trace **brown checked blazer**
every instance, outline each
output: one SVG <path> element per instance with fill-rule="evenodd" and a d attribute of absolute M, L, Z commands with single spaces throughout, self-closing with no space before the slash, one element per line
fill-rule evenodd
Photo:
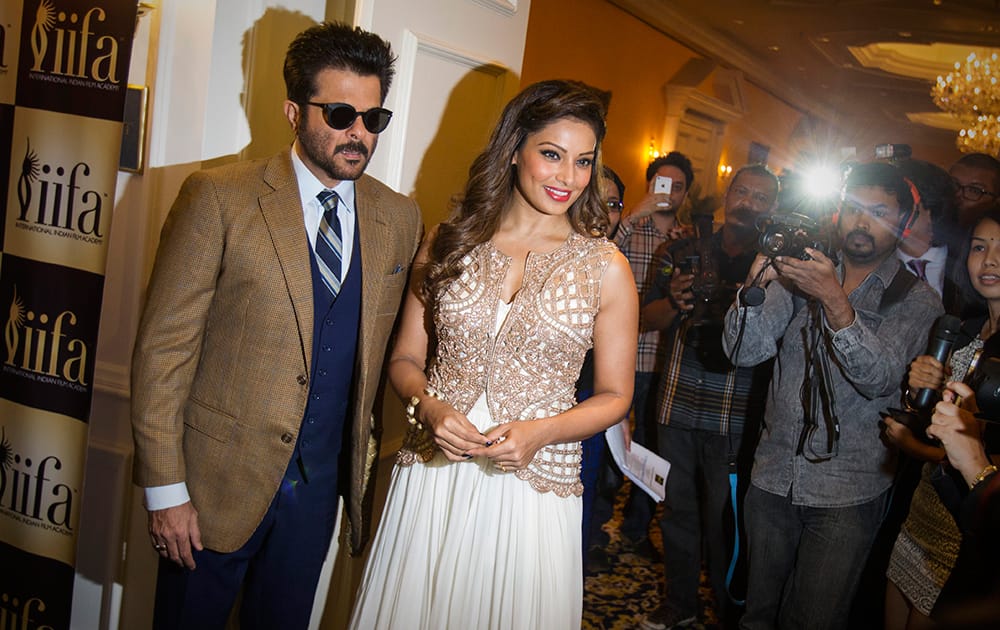
<path fill-rule="evenodd" d="M 306 404 L 312 359 L 313 297 L 308 242 L 298 190 L 289 152 L 272 157 L 195 173 L 186 180 L 164 224 L 132 361 L 132 419 L 136 456 L 133 481 L 145 488 L 185 481 L 199 518 L 203 544 L 214 551 L 233 552 L 245 543 L 261 521 L 277 489 L 292 454 Z M 365 175 L 356 182 L 356 204 L 362 262 L 362 301 L 357 354 L 352 387 L 351 442 L 345 444 L 340 457 L 350 457 L 348 512 L 352 552 L 358 554 L 368 539 L 372 488 L 371 477 L 381 431 L 371 413 L 390 336 L 422 232 L 421 214 L 415 202 Z"/>

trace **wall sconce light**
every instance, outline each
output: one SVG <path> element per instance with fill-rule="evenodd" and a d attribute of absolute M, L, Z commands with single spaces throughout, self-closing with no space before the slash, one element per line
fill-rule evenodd
<path fill-rule="evenodd" d="M 719 177 L 723 179 L 728 178 L 732 173 L 732 167 L 733 166 L 721 163 L 718 168 L 719 172 Z"/>
<path fill-rule="evenodd" d="M 651 137 L 648 147 L 647 152 L 647 157 L 649 162 L 651 162 L 660 156 L 659 152 L 656 148 L 654 138 Z"/>

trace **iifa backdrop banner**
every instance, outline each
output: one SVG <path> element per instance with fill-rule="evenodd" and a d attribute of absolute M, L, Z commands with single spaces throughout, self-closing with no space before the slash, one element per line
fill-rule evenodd
<path fill-rule="evenodd" d="M 0 201 L 6 205 L 0 228 L 0 317 L 4 341 L 0 354 L 0 568 L 0 628 L 69 628 L 78 528 L 104 271 L 120 150 L 123 109 L 137 6 L 136 0 L 3 0 L 0 4 Z"/>

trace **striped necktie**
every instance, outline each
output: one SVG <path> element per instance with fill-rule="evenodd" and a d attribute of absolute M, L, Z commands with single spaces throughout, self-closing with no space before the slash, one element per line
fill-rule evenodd
<path fill-rule="evenodd" d="M 329 190 L 323 190 L 316 196 L 323 210 L 323 214 L 317 234 L 315 248 L 319 270 L 324 284 L 330 292 L 334 299 L 337 295 L 341 286 L 342 254 L 343 250 L 341 225 L 337 213 L 339 197 L 336 192 Z"/>
<path fill-rule="evenodd" d="M 907 262 L 907 266 L 913 271 L 917 278 L 926 282 L 927 281 L 926 268 L 929 261 L 922 259 L 912 259 Z"/>

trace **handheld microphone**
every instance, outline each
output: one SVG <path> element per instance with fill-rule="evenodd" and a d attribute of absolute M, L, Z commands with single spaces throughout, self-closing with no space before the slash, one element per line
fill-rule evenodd
<path fill-rule="evenodd" d="M 938 318 L 930 340 L 926 354 L 943 363 L 947 360 L 956 340 L 961 324 L 958 317 L 946 314 Z M 913 406 L 918 409 L 927 409 L 935 403 L 939 395 L 937 390 L 929 388 L 920 388 L 913 399 Z"/>

